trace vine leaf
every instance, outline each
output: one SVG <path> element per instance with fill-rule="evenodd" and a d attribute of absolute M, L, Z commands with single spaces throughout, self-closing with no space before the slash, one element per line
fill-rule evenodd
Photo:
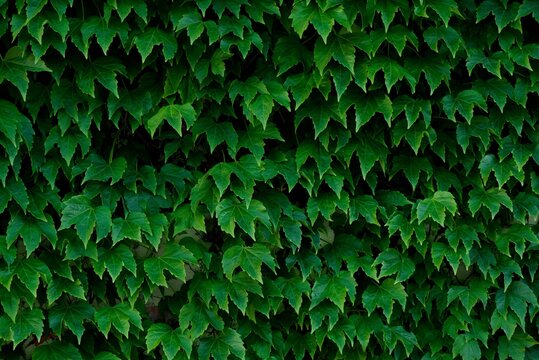
<path fill-rule="evenodd" d="M 224 252 L 222 262 L 223 271 L 230 280 L 235 269 L 239 267 L 249 275 L 253 279 L 261 283 L 263 282 L 261 270 L 262 263 L 266 264 L 274 273 L 276 265 L 273 257 L 267 247 L 257 243 L 250 247 L 236 245 L 229 248 Z"/>
<path fill-rule="evenodd" d="M 147 275 L 151 282 L 157 285 L 164 286 L 168 286 L 164 274 L 164 270 L 166 270 L 175 277 L 185 282 L 186 280 L 185 262 L 196 263 L 196 259 L 188 249 L 180 245 L 172 243 L 165 246 L 161 253 L 154 257 L 147 258 L 144 262 L 144 268 Z"/>
<path fill-rule="evenodd" d="M 121 303 L 114 306 L 106 306 L 96 311 L 94 317 L 98 328 L 108 339 L 108 335 L 112 327 L 113 327 L 123 335 L 128 338 L 129 332 L 131 324 L 141 330 L 143 330 L 140 313 L 135 309 L 130 308 L 128 304 Z"/>

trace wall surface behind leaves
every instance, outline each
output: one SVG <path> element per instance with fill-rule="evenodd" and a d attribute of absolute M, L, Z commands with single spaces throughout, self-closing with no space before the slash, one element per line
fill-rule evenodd
<path fill-rule="evenodd" d="M 148 1 L 0 0 L 0 351 L 4 359 L 351 359 L 538 359 L 539 175 L 539 1 L 371 0 L 254 0 Z"/>

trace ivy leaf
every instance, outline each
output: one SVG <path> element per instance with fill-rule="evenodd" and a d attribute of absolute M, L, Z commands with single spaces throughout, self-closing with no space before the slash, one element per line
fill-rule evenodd
<path fill-rule="evenodd" d="M 128 304 L 121 303 L 114 306 L 106 306 L 96 311 L 94 317 L 99 331 L 104 334 L 107 339 L 112 326 L 126 337 L 128 337 L 131 324 L 141 330 L 143 329 L 139 312 L 135 309 L 130 308 Z"/>
<path fill-rule="evenodd" d="M 144 262 L 144 268 L 147 275 L 151 282 L 157 285 L 164 286 L 168 286 L 164 274 L 164 270 L 166 270 L 175 277 L 185 282 L 186 278 L 185 262 L 196 263 L 196 259 L 191 252 L 183 246 L 173 243 L 166 245 L 162 251 L 163 252 L 155 257 L 147 258 Z"/>
<path fill-rule="evenodd" d="M 345 104 L 348 102 L 354 105 L 356 113 L 355 120 L 356 124 L 355 131 L 358 132 L 360 128 L 370 121 L 376 113 L 382 114 L 388 125 L 390 125 L 393 111 L 393 107 L 390 98 L 386 95 L 374 95 L 370 94 L 359 96 L 354 94 L 352 99 L 348 100 L 346 96 L 352 96 L 348 91 L 343 97 L 342 103 L 343 107 L 347 108 Z"/>
<path fill-rule="evenodd" d="M 297 109 L 295 119 L 295 126 L 298 127 L 302 120 L 308 117 L 312 119 L 314 125 L 315 135 L 315 139 L 319 136 L 321 132 L 325 130 L 329 124 L 330 118 L 344 124 L 343 116 L 340 112 L 336 102 L 319 100 L 320 101 L 309 101 Z"/>
<path fill-rule="evenodd" d="M 193 132 L 197 134 L 205 133 L 210 148 L 210 152 L 214 152 L 215 148 L 222 143 L 226 143 L 232 153 L 235 153 L 238 143 L 238 134 L 230 122 L 214 122 L 207 118 L 200 118 L 193 124 Z"/>
<path fill-rule="evenodd" d="M 55 341 L 48 344 L 44 344 L 37 347 L 34 351 L 32 355 L 32 359 L 41 360 L 55 360 L 60 358 L 65 359 L 82 360 L 82 357 L 79 352 L 75 346 L 69 343 Z"/>
<path fill-rule="evenodd" d="M 505 359 L 509 358 L 516 360 L 524 360 L 526 355 L 526 349 L 534 346 L 539 344 L 532 336 L 525 334 L 517 334 L 509 339 L 505 337 L 502 337 L 498 345 L 498 352 L 500 359 Z"/>
<path fill-rule="evenodd" d="M 18 144 L 17 134 L 20 127 L 22 123 L 29 121 L 17 108 L 13 103 L 4 100 L 0 100 L 0 132 L 14 145 Z M 0 79 L 1 82 L 1 76 Z"/>
<path fill-rule="evenodd" d="M 432 95 L 437 88 L 441 85 L 442 81 L 449 82 L 452 67 L 449 62 L 439 55 L 434 56 L 427 56 L 419 58 L 408 58 L 405 62 L 405 68 L 413 78 L 418 79 L 423 72 L 430 89 L 430 95 Z M 454 98 L 447 98 L 448 105 L 454 105 L 455 101 Z M 446 102 L 442 102 L 443 105 Z"/>
<path fill-rule="evenodd" d="M 127 168 L 127 161 L 122 157 L 118 157 L 108 163 L 100 157 L 96 156 L 91 158 L 91 162 L 86 172 L 82 183 L 91 180 L 101 181 L 105 182 L 111 180 L 111 185 L 119 181 L 122 177 L 124 173 Z"/>
<path fill-rule="evenodd" d="M 71 296 L 81 299 L 86 299 L 85 291 L 81 285 L 79 280 L 75 281 L 62 277 L 54 277 L 47 287 L 47 297 L 49 305 L 54 303 L 57 299 L 58 300 L 63 293 L 69 294 Z"/>
<path fill-rule="evenodd" d="M 32 53 L 25 54 L 21 48 L 17 47 L 12 47 L 7 52 L 0 60 L 0 83 L 2 83 L 5 79 L 18 88 L 23 100 L 26 100 L 26 96 L 29 84 L 27 72 L 49 72 L 51 71 L 42 60 L 36 59 Z"/>
<path fill-rule="evenodd" d="M 445 235 L 450 245 L 456 252 L 460 242 L 462 242 L 468 252 L 471 250 L 474 242 L 479 242 L 479 238 L 475 229 L 469 225 L 463 224 L 465 225 L 459 225 L 452 229 L 446 229 Z"/>
<path fill-rule="evenodd" d="M 89 41 L 92 36 L 95 36 L 98 44 L 102 49 L 104 54 L 107 54 L 109 48 L 113 41 L 113 40 L 117 33 L 121 39 L 127 38 L 128 34 L 128 27 L 126 23 L 114 21 L 117 20 L 107 21 L 104 18 L 96 16 L 91 16 L 84 20 L 80 28 L 84 50 L 89 48 Z"/>
<path fill-rule="evenodd" d="M 466 120 L 470 124 L 473 116 L 474 108 L 476 106 L 486 111 L 487 107 L 485 99 L 478 91 L 469 89 L 459 92 L 457 96 L 447 95 L 441 100 L 444 111 L 450 120 L 456 121 L 455 114 L 457 110 Z"/>
<path fill-rule="evenodd" d="M 303 301 L 303 295 L 309 296 L 311 292 L 311 289 L 308 282 L 304 281 L 299 277 L 295 277 L 287 278 L 279 277 L 275 282 L 277 287 L 280 288 L 283 295 L 296 312 L 298 315 Z"/>
<path fill-rule="evenodd" d="M 334 20 L 332 16 L 322 10 L 312 3 L 304 1 L 300 1 L 294 4 L 290 16 L 292 20 L 292 26 L 301 38 L 310 23 L 312 24 L 325 42 L 326 42 L 334 24 Z"/>
<path fill-rule="evenodd" d="M 199 12 L 197 11 L 192 11 L 187 13 L 183 13 L 181 18 L 175 20 L 176 12 L 171 13 L 171 19 L 175 24 L 175 29 L 180 30 L 187 29 L 187 33 L 190 40 L 191 45 L 201 36 L 204 30 L 204 22 Z"/>
<path fill-rule="evenodd" d="M 355 300 L 356 290 L 355 288 L 357 284 L 353 276 L 350 272 L 342 271 L 333 276 L 329 276 L 326 274 L 322 274 L 314 283 L 311 294 L 311 303 L 309 310 L 314 308 L 324 300 L 327 299 L 334 303 L 343 313 L 344 310 L 344 304 L 347 293 L 349 298 L 353 303 Z"/>
<path fill-rule="evenodd" d="M 526 248 L 526 243 L 535 244 L 539 244 L 539 239 L 537 236 L 529 226 L 521 224 L 512 224 L 509 228 L 501 229 L 495 233 L 495 242 L 496 246 L 500 252 L 509 256 L 510 256 L 509 246 L 510 242 L 515 244 L 515 251 L 522 257 Z"/>
<path fill-rule="evenodd" d="M 32 217 L 25 217 L 20 214 L 17 214 L 11 218 L 7 228 L 6 237 L 6 244 L 9 248 L 16 240 L 19 236 L 23 239 L 28 257 L 37 249 L 41 241 L 41 237 L 44 236 L 50 241 L 53 246 L 55 246 L 58 239 L 57 233 L 51 219 L 49 218 L 45 221 L 39 220 Z"/>
<path fill-rule="evenodd" d="M 49 268 L 40 260 L 36 258 L 31 258 L 27 259 L 21 259 L 16 262 L 13 269 L 13 273 L 16 274 L 19 279 L 30 292 L 36 297 L 37 295 L 37 290 L 39 286 L 40 279 L 43 279 L 45 283 L 49 282 L 52 276 Z"/>
<path fill-rule="evenodd" d="M 43 324 L 44 316 L 42 310 L 37 308 L 30 309 L 26 308 L 18 313 L 14 323 L 11 327 L 13 334 L 13 346 L 15 347 L 23 341 L 32 335 L 35 335 L 39 340 L 43 333 Z"/>
<path fill-rule="evenodd" d="M 152 51 L 155 46 L 159 45 L 163 45 L 163 54 L 166 61 L 171 61 L 177 51 L 178 47 L 177 41 L 175 37 L 172 33 L 168 33 L 160 29 L 153 27 L 134 37 L 134 43 L 142 58 L 143 64 Z"/>
<path fill-rule="evenodd" d="M 408 279 L 412 276 L 415 271 L 415 266 L 414 262 L 394 249 L 387 249 L 378 255 L 376 259 L 372 264 L 373 267 L 382 264 L 378 278 L 392 275 L 397 274 L 395 281 L 397 283 L 404 281 Z"/>
<path fill-rule="evenodd" d="M 61 223 L 59 230 L 67 229 L 71 226 L 75 225 L 78 235 L 86 247 L 95 228 L 97 240 L 104 238 L 110 231 L 112 225 L 111 212 L 109 208 L 105 206 L 101 206 L 93 207 L 89 198 L 84 195 L 76 195 L 64 202 L 65 206 L 62 212 Z"/>
<path fill-rule="evenodd" d="M 90 62 L 90 66 L 82 70 L 77 73 L 77 83 L 82 92 L 93 97 L 95 96 L 95 79 L 104 87 L 118 98 L 117 74 L 126 75 L 126 70 L 124 66 L 118 59 L 111 57 L 102 57 Z"/>
<path fill-rule="evenodd" d="M 249 275 L 253 279 L 261 283 L 263 283 L 261 269 L 262 263 L 266 264 L 275 273 L 275 261 L 268 248 L 261 244 L 256 243 L 251 247 L 236 245 L 229 248 L 223 253 L 222 264 L 223 270 L 227 278 L 231 279 L 235 269 L 239 267 Z"/>
<path fill-rule="evenodd" d="M 139 212 L 130 212 L 126 218 L 115 218 L 112 222 L 112 237 L 113 245 L 124 239 L 129 239 L 138 241 L 142 241 L 141 232 L 143 229 L 146 232 L 151 233 L 151 229 L 150 224 L 147 217 L 145 213 Z"/>
<path fill-rule="evenodd" d="M 196 116 L 196 112 L 191 104 L 184 104 L 180 105 L 168 105 L 160 108 L 158 112 L 155 115 L 148 119 L 147 126 L 151 136 L 153 137 L 157 128 L 161 125 L 161 123 L 165 120 L 173 127 L 180 136 L 182 135 L 182 121 L 185 121 L 187 128 L 191 127 L 195 122 Z"/>
<path fill-rule="evenodd" d="M 448 305 L 454 300 L 458 297 L 465 308 L 468 314 L 470 314 L 473 307 L 480 301 L 481 301 L 485 307 L 488 299 L 488 290 L 492 285 L 488 282 L 483 280 L 475 279 L 470 282 L 469 286 L 452 286 L 449 290 L 447 294 L 447 301 Z"/>
<path fill-rule="evenodd" d="M 95 310 L 90 304 L 78 300 L 77 302 L 61 304 L 62 305 L 56 305 L 50 309 L 48 318 L 50 327 L 55 333 L 60 334 L 62 333 L 62 329 L 64 325 L 75 334 L 80 344 L 84 331 L 85 331 L 83 323 L 85 320 L 89 320 L 93 318 Z"/>
<path fill-rule="evenodd" d="M 224 360 L 228 358 L 231 353 L 240 359 L 244 358 L 246 352 L 243 341 L 238 332 L 230 328 L 225 328 L 219 335 L 203 338 L 200 340 L 200 344 L 198 348 L 198 354 L 201 360 L 210 360 L 210 355 L 216 360 Z"/>
<path fill-rule="evenodd" d="M 182 334 L 180 327 L 174 330 L 168 325 L 164 323 L 155 323 L 149 328 L 146 337 L 146 346 L 148 353 L 154 349 L 159 345 L 162 345 L 166 358 L 172 360 L 180 350 L 186 351 L 185 352 L 188 358 L 191 356 L 192 348 L 192 340 L 190 340 L 188 336 Z"/>
<path fill-rule="evenodd" d="M 459 334 L 456 338 L 452 348 L 453 358 L 460 354 L 464 360 L 477 360 L 481 359 L 481 350 L 478 341 L 469 334 Z"/>
<path fill-rule="evenodd" d="M 377 218 L 377 214 L 379 207 L 378 202 L 370 195 L 360 195 L 350 199 L 350 218 L 349 220 L 350 224 L 354 221 L 358 219 L 360 214 L 368 223 L 376 225 L 380 225 Z"/>
<path fill-rule="evenodd" d="M 230 197 L 224 199 L 217 205 L 216 212 L 219 224 L 225 232 L 233 236 L 236 224 L 252 238 L 255 239 L 255 220 L 258 220 L 268 227 L 270 226 L 270 221 L 265 207 L 260 201 L 253 199 L 248 208 L 245 203 L 240 203 L 237 199 Z"/>
<path fill-rule="evenodd" d="M 101 278 L 106 268 L 110 275 L 112 280 L 114 282 L 124 267 L 134 275 L 136 276 L 136 268 L 137 270 L 136 262 L 134 258 L 132 250 L 123 244 L 121 244 L 111 249 L 100 248 L 99 251 L 98 260 L 94 262 L 94 270 Z"/>
<path fill-rule="evenodd" d="M 444 226 L 445 214 L 446 210 L 454 216 L 457 211 L 457 205 L 455 201 L 454 197 L 450 192 L 444 191 L 436 191 L 432 197 L 422 200 L 418 203 L 417 210 L 417 215 L 419 223 L 423 222 L 427 217 L 431 218 L 442 226 Z"/>
<path fill-rule="evenodd" d="M 530 14 L 532 14 L 532 15 L 535 20 L 539 20 L 539 3 L 535 0 L 524 0 L 520 7 L 519 8 L 517 16 L 519 18 L 521 18 Z"/>
<path fill-rule="evenodd" d="M 332 57 L 334 59 L 351 72 L 349 73 L 354 73 L 355 57 L 355 48 L 351 42 L 339 35 L 335 35 L 330 37 L 327 43 L 320 38 L 316 41 L 314 49 L 314 60 L 317 67 L 322 74 Z"/>
<path fill-rule="evenodd" d="M 398 340 L 404 346 L 407 356 L 409 357 L 414 348 L 419 346 L 416 336 L 412 333 L 407 331 L 401 326 L 385 326 L 383 330 L 383 336 L 384 340 L 388 347 L 390 352 L 394 350 Z"/>
<path fill-rule="evenodd" d="M 190 331 L 189 331 L 193 338 L 197 338 L 203 334 L 210 324 L 218 331 L 222 331 L 224 328 L 224 322 L 215 310 L 207 307 L 198 300 L 193 300 L 180 308 L 179 321 L 181 330 L 184 331 L 190 327 Z"/>
<path fill-rule="evenodd" d="M 401 283 L 397 283 L 392 279 L 387 278 L 380 286 L 376 285 L 369 285 L 362 295 L 362 302 L 369 315 L 378 307 L 382 308 L 383 312 L 389 322 L 392 313 L 395 300 L 399 302 L 404 310 L 406 305 L 406 301 L 407 295 L 404 287 Z"/>
<path fill-rule="evenodd" d="M 488 208 L 493 218 L 499 211 L 501 205 L 503 205 L 507 208 L 512 211 L 513 208 L 511 199 L 510 199 L 505 190 L 492 188 L 485 191 L 483 188 L 476 188 L 471 190 L 469 194 L 470 198 L 468 203 L 472 216 L 483 206 Z"/>
<path fill-rule="evenodd" d="M 254 100 L 250 103 L 249 108 L 262 125 L 265 130 L 268 120 L 272 112 L 274 105 L 272 96 L 268 94 L 258 94 Z"/>

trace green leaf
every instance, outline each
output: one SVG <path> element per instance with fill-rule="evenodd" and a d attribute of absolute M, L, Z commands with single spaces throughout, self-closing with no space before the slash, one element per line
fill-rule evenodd
<path fill-rule="evenodd" d="M 26 248 L 27 256 L 28 257 L 37 249 L 40 244 L 42 236 L 45 236 L 54 247 L 58 239 L 57 233 L 51 218 L 50 217 L 45 221 L 39 220 L 32 217 L 26 217 L 19 214 L 12 217 L 8 225 L 6 235 L 6 243 L 8 248 L 15 242 L 18 237 L 22 238 Z"/>
<path fill-rule="evenodd" d="M 334 24 L 334 19 L 330 14 L 322 11 L 316 4 L 304 1 L 299 1 L 294 4 L 290 16 L 292 20 L 292 26 L 301 39 L 310 22 L 317 31 L 325 42 L 326 42 Z"/>
<path fill-rule="evenodd" d="M 120 357 L 117 356 L 109 352 L 99 352 L 94 358 L 94 360 L 121 360 Z"/>
<path fill-rule="evenodd" d="M 222 143 L 226 143 L 232 153 L 235 153 L 238 143 L 238 134 L 230 122 L 214 122 L 207 118 L 198 118 L 193 126 L 193 133 L 198 134 L 205 133 L 210 148 L 210 152 L 214 152 L 215 148 Z"/>
<path fill-rule="evenodd" d="M 195 122 L 197 116 L 192 104 L 184 104 L 182 105 L 168 105 L 160 108 L 158 112 L 147 120 L 147 126 L 151 136 L 153 137 L 157 128 L 161 125 L 165 119 L 171 127 L 173 127 L 180 136 L 182 135 L 183 120 L 189 129 Z"/>
<path fill-rule="evenodd" d="M 166 245 L 160 254 L 155 257 L 147 258 L 144 262 L 144 268 L 147 275 L 151 282 L 157 285 L 163 286 L 167 286 L 167 282 L 163 272 L 166 270 L 175 277 L 185 282 L 186 280 L 185 262 L 196 263 L 196 260 L 192 253 L 188 249 L 181 245 L 172 243 Z"/>
<path fill-rule="evenodd" d="M 13 145 L 17 145 L 19 141 L 17 138 L 18 130 L 23 122 L 29 121 L 17 108 L 14 104 L 5 100 L 0 100 L 0 131 Z M 1 82 L 1 76 L 0 79 Z"/>
<path fill-rule="evenodd" d="M 444 226 L 445 216 L 445 212 L 446 210 L 453 215 L 455 215 L 457 211 L 457 204 L 455 201 L 454 197 L 450 192 L 444 191 L 436 191 L 432 197 L 422 200 L 418 203 L 417 210 L 417 216 L 419 223 L 423 222 L 426 218 L 430 217 L 431 218 L 442 226 Z"/>
<path fill-rule="evenodd" d="M 76 302 L 56 305 L 50 309 L 48 317 L 50 328 L 57 334 L 61 334 L 64 325 L 75 334 L 80 345 L 80 343 L 85 330 L 83 323 L 85 320 L 89 320 L 93 318 L 95 310 L 92 306 L 85 302 L 80 301 Z"/>
<path fill-rule="evenodd" d="M 439 53 L 438 46 L 439 41 L 443 40 L 450 51 L 453 57 L 455 57 L 457 52 L 461 46 L 464 47 L 464 42 L 459 32 L 452 27 L 448 26 L 443 26 L 435 27 L 433 26 L 424 31 L 423 36 L 426 42 L 432 50 Z"/>
<path fill-rule="evenodd" d="M 478 107 L 486 112 L 487 107 L 485 99 L 477 90 L 464 90 L 459 92 L 457 96 L 450 95 L 446 95 L 441 101 L 444 111 L 450 120 L 456 121 L 455 114 L 458 111 L 466 120 L 469 125 L 474 114 L 474 107 Z"/>
<path fill-rule="evenodd" d="M 217 206 L 216 211 L 218 222 L 222 229 L 227 233 L 233 236 L 236 224 L 252 238 L 255 239 L 255 220 L 258 220 L 268 227 L 270 226 L 269 216 L 268 215 L 265 207 L 260 201 L 253 199 L 247 208 L 245 203 L 240 202 L 234 198 L 230 197 L 222 200 Z"/>
<path fill-rule="evenodd" d="M 99 248 L 99 255 L 98 260 L 94 262 L 94 270 L 101 278 L 106 268 L 110 275 L 113 282 L 117 280 L 116 279 L 119 275 L 124 267 L 134 275 L 136 276 L 136 268 L 137 270 L 136 262 L 134 258 L 132 250 L 123 244 L 121 244 L 111 249 Z"/>
<path fill-rule="evenodd" d="M 275 274 L 276 265 L 273 257 L 267 247 L 261 244 L 256 243 L 251 247 L 236 245 L 229 248 L 223 253 L 222 264 L 223 270 L 227 278 L 231 279 L 235 269 L 239 267 L 249 275 L 253 279 L 261 283 L 263 283 L 261 269 L 262 263 L 266 264 Z"/>
<path fill-rule="evenodd" d="M 63 293 L 69 294 L 70 296 L 75 297 L 81 299 L 86 299 L 86 293 L 80 283 L 80 280 L 74 281 L 67 279 L 63 277 L 57 277 L 52 279 L 49 283 L 47 287 L 47 297 L 49 305 L 53 303 L 60 298 Z"/>
<path fill-rule="evenodd" d="M 499 211 L 502 204 L 508 209 L 512 211 L 513 208 L 511 199 L 510 199 L 505 190 L 492 188 L 485 191 L 483 188 L 476 188 L 471 190 L 469 194 L 470 198 L 468 203 L 472 216 L 483 206 L 487 207 L 491 213 L 492 219 Z"/>
<path fill-rule="evenodd" d="M 304 281 L 300 277 L 295 277 L 287 278 L 279 277 L 275 282 L 276 286 L 280 289 L 283 295 L 296 312 L 298 315 L 303 301 L 303 295 L 309 296 L 311 292 L 311 289 L 308 282 Z"/>
<path fill-rule="evenodd" d="M 387 278 L 380 286 L 376 285 L 369 285 L 362 295 L 362 302 L 369 315 L 378 307 L 382 308 L 383 312 L 389 322 L 392 313 L 395 300 L 399 302 L 404 310 L 406 305 L 406 301 L 407 295 L 404 287 L 401 283 L 397 283 L 392 279 Z"/>
<path fill-rule="evenodd" d="M 509 249 L 510 242 L 515 245 L 515 251 L 520 255 L 521 259 L 526 249 L 526 243 L 533 245 L 539 244 L 539 239 L 530 226 L 519 224 L 512 224 L 511 227 L 500 229 L 496 232 L 495 241 L 496 246 L 501 253 L 511 256 Z"/>
<path fill-rule="evenodd" d="M 89 41 L 91 37 L 95 36 L 97 43 L 102 49 L 104 54 L 106 55 L 113 41 L 114 37 L 118 34 L 122 40 L 128 36 L 128 31 L 129 29 L 126 23 L 120 22 L 113 18 L 112 21 L 106 21 L 104 18 L 96 16 L 91 16 L 84 20 L 84 21 L 80 28 L 83 46 L 86 52 L 89 46 Z M 87 56 L 84 50 L 83 53 Z"/>
<path fill-rule="evenodd" d="M 32 335 L 35 335 L 39 340 L 43 333 L 43 324 L 44 316 L 42 310 L 37 308 L 31 309 L 26 308 L 18 313 L 14 323 L 10 326 L 13 333 L 13 346 L 15 347 L 22 342 Z"/>
<path fill-rule="evenodd" d="M 377 218 L 377 214 L 379 207 L 378 202 L 370 195 L 360 195 L 350 199 L 350 218 L 349 220 L 350 224 L 354 221 L 358 219 L 360 214 L 368 223 L 376 225 L 380 225 Z"/>
<path fill-rule="evenodd" d="M 533 17 L 536 21 L 539 20 L 539 3 L 535 0 L 524 0 L 520 6 L 518 11 L 517 18 L 521 18 L 530 14 L 532 14 Z"/>
<path fill-rule="evenodd" d="M 343 97 L 341 104 L 344 108 L 341 112 L 348 107 L 345 104 L 349 103 L 354 105 L 356 114 L 355 119 L 356 124 L 355 129 L 356 132 L 373 118 L 376 113 L 381 113 L 389 126 L 391 123 L 393 108 L 390 98 L 386 95 L 374 95 L 370 94 L 364 95 L 359 95 L 355 94 L 352 96 L 348 91 Z"/>
<path fill-rule="evenodd" d="M 106 306 L 96 311 L 94 317 L 99 331 L 104 334 L 107 339 L 112 326 L 126 337 L 128 337 L 131 324 L 141 330 L 143 329 L 139 312 L 135 309 L 130 308 L 128 304 L 121 303 L 114 306 Z"/>
<path fill-rule="evenodd" d="M 355 57 L 355 49 L 352 43 L 340 35 L 330 36 L 329 41 L 325 42 L 320 38 L 316 41 L 314 49 L 314 61 L 320 73 L 323 73 L 331 58 L 335 59 L 339 63 L 350 71 L 350 73 L 354 73 Z"/>
<path fill-rule="evenodd" d="M 219 335 L 203 338 L 200 340 L 200 344 L 198 348 L 198 354 L 200 359 L 209 360 L 211 355 L 216 360 L 224 360 L 229 358 L 230 353 L 241 359 L 245 358 L 246 350 L 242 339 L 238 332 L 229 328 L 225 328 Z"/>
<path fill-rule="evenodd" d="M 111 185 L 119 181 L 122 177 L 124 173 L 127 168 L 127 161 L 122 157 L 118 157 L 108 163 L 100 157 L 93 157 L 91 163 L 86 172 L 82 183 L 85 183 L 86 181 L 93 180 L 106 182 L 111 180 Z"/>
<path fill-rule="evenodd" d="M 415 266 L 414 262 L 407 257 L 402 255 L 397 251 L 393 249 L 387 249 L 378 255 L 376 259 L 372 264 L 373 267 L 382 264 L 380 271 L 378 276 L 379 278 L 392 275 L 397 274 L 395 281 L 397 283 L 404 281 L 408 279 L 412 276 L 415 271 Z"/>
<path fill-rule="evenodd" d="M 468 314 L 470 314 L 473 307 L 480 301 L 481 301 L 485 307 L 488 299 L 488 289 L 492 286 L 489 282 L 479 279 L 473 279 L 468 286 L 452 286 L 449 290 L 447 294 L 447 301 L 448 305 L 454 300 L 458 297 L 465 308 Z"/>
<path fill-rule="evenodd" d="M 32 359 L 39 360 L 50 360 L 65 359 L 82 360 L 82 357 L 79 352 L 75 346 L 69 343 L 55 341 L 48 344 L 44 344 L 37 347 L 34 351 L 32 355 Z"/>
<path fill-rule="evenodd" d="M 49 72 L 51 71 L 42 60 L 36 59 L 32 53 L 25 53 L 20 47 L 12 47 L 7 52 L 0 60 L 0 85 L 5 79 L 18 88 L 23 100 L 26 100 L 26 96 L 29 84 L 28 72 Z"/>
<path fill-rule="evenodd" d="M 188 358 L 191 356 L 192 348 L 192 340 L 190 340 L 188 336 L 182 334 L 180 327 L 174 330 L 168 325 L 164 323 L 154 323 L 148 330 L 146 337 L 146 346 L 148 353 L 154 349 L 159 345 L 162 345 L 166 358 L 172 360 L 180 350 L 184 350 Z"/>
<path fill-rule="evenodd" d="M 147 217 L 145 213 L 139 212 L 130 212 L 126 218 L 115 218 L 112 222 L 112 237 L 113 245 L 124 239 L 129 239 L 138 241 L 142 241 L 141 230 L 151 234 L 151 229 L 150 224 Z"/>
<path fill-rule="evenodd" d="M 401 326 L 386 326 L 383 330 L 383 335 L 384 341 L 389 349 L 390 352 L 392 352 L 396 346 L 398 340 L 404 346 L 407 356 L 409 357 L 414 348 L 419 346 L 416 336 L 412 333 L 407 331 Z"/>
<path fill-rule="evenodd" d="M 84 195 L 76 195 L 64 202 L 65 206 L 62 212 L 61 223 L 59 230 L 65 229 L 75 225 L 78 235 L 86 247 L 95 228 L 97 241 L 104 238 L 110 231 L 112 225 L 111 212 L 109 208 L 105 206 L 101 206 L 93 207 L 89 198 Z"/>
<path fill-rule="evenodd" d="M 192 337 L 193 338 L 197 338 L 203 334 L 210 324 L 217 330 L 222 331 L 224 328 L 224 322 L 214 309 L 206 307 L 205 305 L 198 300 L 193 299 L 193 300 L 182 307 L 179 314 L 179 320 L 180 328 L 184 331 L 190 327 L 189 331 Z"/>
<path fill-rule="evenodd" d="M 175 29 L 180 30 L 187 29 L 187 33 L 190 40 L 191 45 L 201 36 L 204 30 L 204 23 L 202 18 L 198 11 L 191 11 L 187 13 L 183 13 L 181 18 L 177 19 L 176 16 L 180 15 L 173 11 L 171 15 L 171 19 L 175 24 Z"/>
<path fill-rule="evenodd" d="M 471 250 L 474 242 L 480 243 L 480 241 L 476 231 L 472 226 L 464 224 L 465 225 L 459 225 L 452 229 L 446 229 L 445 235 L 450 245 L 456 252 L 460 242 L 462 242 L 468 252 Z"/>
<path fill-rule="evenodd" d="M 40 279 L 43 279 L 45 283 L 49 282 L 52 276 L 49 268 L 40 260 L 36 258 L 30 258 L 28 259 L 21 259 L 16 262 L 13 269 L 13 273 L 16 274 L 19 279 L 30 292 L 36 297 L 38 288 L 40 283 Z"/>
<path fill-rule="evenodd" d="M 501 337 L 500 341 L 498 344 L 498 352 L 500 359 L 505 359 L 509 358 L 516 360 L 524 360 L 526 353 L 526 349 L 534 346 L 539 344 L 533 337 L 527 334 L 517 334 L 509 339 L 505 337 Z"/>
<path fill-rule="evenodd" d="M 111 57 L 103 57 L 92 61 L 83 70 L 81 69 L 77 74 L 77 83 L 81 91 L 93 97 L 95 96 L 95 86 L 94 82 L 97 80 L 100 84 L 108 90 L 118 98 L 119 97 L 117 81 L 117 74 L 126 75 L 126 70 L 123 64 L 118 59 Z"/>
<path fill-rule="evenodd" d="M 355 288 L 357 284 L 353 276 L 350 272 L 342 271 L 333 276 L 328 276 L 327 274 L 323 274 L 319 277 L 318 277 L 313 286 L 311 294 L 311 303 L 309 310 L 314 308 L 324 300 L 327 299 L 334 303 L 343 313 L 345 300 L 347 294 L 352 303 L 355 301 L 356 290 Z"/>
<path fill-rule="evenodd" d="M 178 47 L 177 40 L 173 34 L 154 27 L 151 28 L 134 37 L 134 43 L 142 58 L 143 64 L 152 51 L 155 46 L 162 45 L 163 49 L 163 54 L 166 61 L 170 61 L 176 54 Z"/>
<path fill-rule="evenodd" d="M 450 20 L 453 15 L 458 15 L 462 16 L 459 11 L 459 7 L 457 2 L 453 0 L 430 0 L 425 2 L 424 6 L 429 7 L 441 18 L 445 26 L 447 27 Z"/>
<path fill-rule="evenodd" d="M 337 103 L 333 101 L 325 101 L 321 100 L 307 102 L 297 109 L 295 119 L 295 127 L 298 128 L 303 119 L 308 117 L 312 119 L 314 125 L 315 137 L 316 138 L 327 128 L 330 123 L 330 119 L 343 123 L 343 116 L 339 111 Z"/>
<path fill-rule="evenodd" d="M 469 334 L 459 334 L 456 338 L 453 344 L 452 351 L 453 357 L 460 355 L 463 360 L 477 360 L 481 359 L 482 354 L 479 345 L 478 341 Z"/>
<path fill-rule="evenodd" d="M 433 56 L 426 56 L 418 58 L 407 58 L 405 62 L 405 67 L 413 78 L 418 79 L 423 72 L 430 89 L 430 95 L 432 95 L 437 88 L 441 85 L 442 81 L 448 84 L 451 74 L 452 66 L 446 59 L 438 55 Z M 446 101 L 451 106 L 455 104 L 455 100 L 451 97 L 441 104 L 443 105 Z M 439 0 L 441 3 L 447 0 Z"/>

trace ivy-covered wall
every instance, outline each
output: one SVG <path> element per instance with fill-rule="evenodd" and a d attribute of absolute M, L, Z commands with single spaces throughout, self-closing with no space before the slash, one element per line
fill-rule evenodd
<path fill-rule="evenodd" d="M 195 1 L 141 0 L 0 0 L 0 352 L 3 359 L 336 359 L 539 359 L 538 333 L 539 199 L 539 0 L 508 1 L 404 0 L 199 0 Z"/>

